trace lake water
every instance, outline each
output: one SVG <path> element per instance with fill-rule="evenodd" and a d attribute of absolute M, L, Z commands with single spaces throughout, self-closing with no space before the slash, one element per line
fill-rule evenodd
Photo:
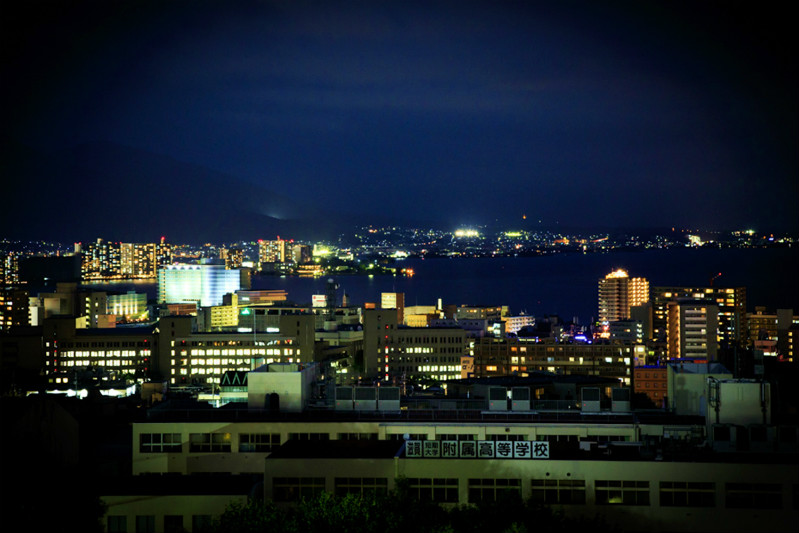
<path fill-rule="evenodd" d="M 392 276 L 332 276 L 340 286 L 339 299 L 344 291 L 355 306 L 368 302 L 380 303 L 381 292 L 405 292 L 405 305 L 434 305 L 439 297 L 445 304 L 470 305 L 508 305 L 513 315 L 523 311 L 534 316 L 557 314 L 568 320 L 576 316 L 585 324 L 597 313 L 597 285 L 600 278 L 616 268 L 625 268 L 633 277 L 646 277 L 652 286 L 708 286 L 710 277 L 721 272 L 714 285 L 720 287 L 747 286 L 747 307 L 751 312 L 757 304 L 765 306 L 771 311 L 781 307 L 799 310 L 799 248 L 761 249 L 686 249 L 678 249 L 582 254 L 558 254 L 540 257 L 510 258 L 462 258 L 410 259 L 398 262 L 397 266 L 414 268 L 414 277 Z M 282 289 L 288 292 L 289 300 L 309 306 L 312 294 L 324 294 L 327 277 L 316 278 L 253 276 L 253 289 Z M 156 283 L 118 283 L 95 285 L 110 290 L 135 290 L 156 297 Z"/>

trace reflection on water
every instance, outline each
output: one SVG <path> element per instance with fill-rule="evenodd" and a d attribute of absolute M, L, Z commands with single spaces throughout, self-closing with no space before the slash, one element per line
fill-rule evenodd
<path fill-rule="evenodd" d="M 632 276 L 646 277 L 652 286 L 708 286 L 713 275 L 723 273 L 713 283 L 718 287 L 747 286 L 747 309 L 762 305 L 772 310 L 779 308 L 799 308 L 799 281 L 794 273 L 799 271 L 799 248 L 786 249 L 680 249 L 600 254 L 562 254 L 533 258 L 508 258 L 408 259 L 396 265 L 415 269 L 415 276 L 333 276 L 340 286 L 338 297 L 346 293 L 352 305 L 361 305 L 367 301 L 379 304 L 381 292 L 405 292 L 405 306 L 435 304 L 440 297 L 444 304 L 469 305 L 508 305 L 514 314 L 524 311 L 533 315 L 558 314 L 566 320 L 578 315 L 583 324 L 596 314 L 598 280 L 615 268 L 626 268 Z M 315 278 L 299 277 L 253 276 L 253 289 L 281 289 L 287 291 L 289 300 L 302 305 L 310 305 L 312 294 L 324 294 L 328 276 Z M 105 290 L 146 292 L 151 300 L 157 297 L 157 283 L 153 281 L 111 282 L 91 285 Z"/>

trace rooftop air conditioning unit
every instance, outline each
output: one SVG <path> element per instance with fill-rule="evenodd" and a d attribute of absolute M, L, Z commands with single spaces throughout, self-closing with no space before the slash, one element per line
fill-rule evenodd
<path fill-rule="evenodd" d="M 512 390 L 512 411 L 529 411 L 531 406 L 530 398 L 531 392 L 529 387 L 514 387 Z"/>
<path fill-rule="evenodd" d="M 581 405 L 582 403 L 581 411 L 585 413 L 588 412 L 600 412 L 600 402 L 601 398 L 600 389 L 595 387 L 581 389 Z"/>
<path fill-rule="evenodd" d="M 353 393 L 353 387 L 336 387 L 335 392 L 335 410 L 354 410 Z"/>
<path fill-rule="evenodd" d="M 508 405 L 507 390 L 503 387 L 489 387 L 489 411 L 508 411 Z"/>

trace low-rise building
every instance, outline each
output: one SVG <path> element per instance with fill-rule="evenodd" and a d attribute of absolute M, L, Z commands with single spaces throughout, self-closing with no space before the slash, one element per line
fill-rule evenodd
<path fill-rule="evenodd" d="M 637 366 L 633 368 L 633 393 L 645 395 L 652 403 L 655 407 L 662 408 L 666 407 L 668 387 L 668 371 L 666 367 L 647 365 L 642 366 Z"/>
<path fill-rule="evenodd" d="M 617 378 L 627 385 L 631 383 L 631 374 L 635 358 L 643 356 L 645 349 L 643 345 L 597 344 L 542 342 L 528 342 L 520 338 L 482 338 L 476 340 L 474 346 L 475 376 L 497 376 L 515 374 L 523 375 L 536 371 L 545 371 L 563 374 L 581 374 Z"/>

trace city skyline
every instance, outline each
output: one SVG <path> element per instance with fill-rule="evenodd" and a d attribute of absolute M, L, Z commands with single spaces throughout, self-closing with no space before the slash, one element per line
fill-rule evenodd
<path fill-rule="evenodd" d="M 116 213 L 132 213 L 127 225 L 142 225 L 166 210 L 179 211 L 185 231 L 226 224 L 270 236 L 294 218 L 309 218 L 313 225 L 356 218 L 430 220 L 448 225 L 539 222 L 545 226 L 754 228 L 797 230 L 796 82 L 786 18 L 734 4 L 630 3 L 436 3 L 319 4 L 315 3 L 172 3 L 78 3 L 68 8 L 45 2 L 5 18 L 7 115 L 5 172 L 26 202 L 17 202 L 2 221 L 6 229 L 38 203 L 37 224 L 100 234 Z M 81 218 L 60 209 L 78 204 L 88 211 Z"/>

